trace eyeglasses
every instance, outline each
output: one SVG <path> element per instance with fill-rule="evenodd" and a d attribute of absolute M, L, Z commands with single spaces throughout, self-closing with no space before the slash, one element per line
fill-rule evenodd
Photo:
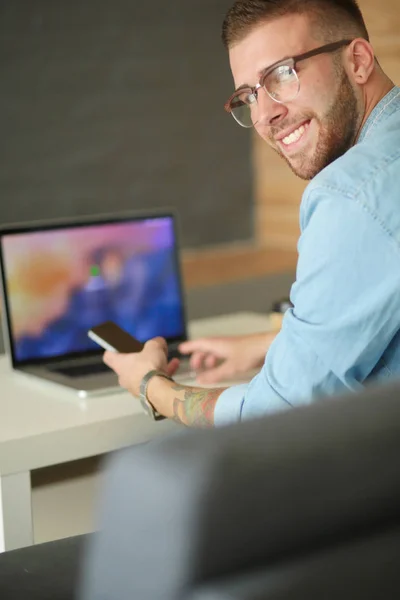
<path fill-rule="evenodd" d="M 296 71 L 296 66 L 299 62 L 320 54 L 334 52 L 340 48 L 350 44 L 353 40 L 342 40 L 337 42 L 331 43 L 315 49 L 303 54 L 276 62 L 265 70 L 262 74 L 258 84 L 254 87 L 248 86 L 244 86 L 236 90 L 225 104 L 224 109 L 232 115 L 239 125 L 246 128 L 252 127 L 257 123 L 258 89 L 263 88 L 273 101 L 281 104 L 289 102 L 296 98 L 300 89 L 300 83 L 298 75 Z"/>

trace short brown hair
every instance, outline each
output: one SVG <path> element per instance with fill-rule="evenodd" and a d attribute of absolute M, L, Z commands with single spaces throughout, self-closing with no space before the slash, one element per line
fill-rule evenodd
<path fill-rule="evenodd" d="M 328 42 L 341 38 L 361 37 L 369 41 L 369 35 L 360 9 L 356 0 L 237 0 L 227 13 L 222 26 L 222 38 L 224 45 L 228 49 L 247 36 L 254 27 L 262 23 L 290 14 L 309 14 L 317 27 L 314 31 L 318 40 L 322 38 Z"/>

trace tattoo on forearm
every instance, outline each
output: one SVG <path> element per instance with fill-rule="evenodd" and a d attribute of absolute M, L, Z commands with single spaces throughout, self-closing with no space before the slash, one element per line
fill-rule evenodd
<path fill-rule="evenodd" d="M 204 428 L 213 426 L 214 422 L 213 418 L 216 401 L 219 396 L 225 388 L 211 389 L 191 388 L 177 384 L 173 388 L 174 391 L 179 392 L 179 396 L 175 397 L 173 403 L 174 420 L 179 423 L 188 426 L 195 426 Z"/>

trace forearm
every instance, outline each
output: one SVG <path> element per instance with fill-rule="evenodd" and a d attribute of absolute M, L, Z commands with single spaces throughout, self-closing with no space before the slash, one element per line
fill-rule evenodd
<path fill-rule="evenodd" d="M 188 426 L 207 428 L 214 426 L 214 411 L 217 400 L 225 388 L 212 388 L 210 389 L 180 385 L 160 377 L 154 377 L 149 383 L 147 390 L 147 395 L 150 402 L 160 413 L 167 417 L 172 419 L 178 423 Z"/>

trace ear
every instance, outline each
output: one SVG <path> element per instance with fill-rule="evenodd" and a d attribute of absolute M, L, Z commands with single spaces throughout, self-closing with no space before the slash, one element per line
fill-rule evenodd
<path fill-rule="evenodd" d="M 349 74 L 357 85 L 365 85 L 368 81 L 375 67 L 375 58 L 374 51 L 370 43 L 366 40 L 361 38 L 356 38 L 351 44 L 348 49 L 347 55 L 348 59 L 347 64 L 349 70 Z"/>

